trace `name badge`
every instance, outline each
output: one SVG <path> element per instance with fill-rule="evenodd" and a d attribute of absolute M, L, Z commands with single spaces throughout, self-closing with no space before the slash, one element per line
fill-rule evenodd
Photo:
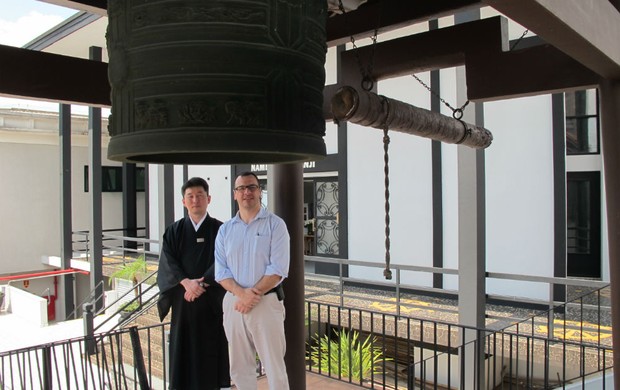
<path fill-rule="evenodd" d="M 203 243 L 204 242 L 204 238 L 197 238 L 197 243 Z"/>

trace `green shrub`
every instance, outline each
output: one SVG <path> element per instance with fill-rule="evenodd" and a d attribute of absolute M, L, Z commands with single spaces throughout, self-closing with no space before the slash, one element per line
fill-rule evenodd
<path fill-rule="evenodd" d="M 120 308 L 120 311 L 128 312 L 132 312 L 139 309 L 140 307 L 140 303 L 137 301 L 133 301 L 128 303 L 123 304 Z"/>
<path fill-rule="evenodd" d="M 369 335 L 362 343 L 359 339 L 359 333 L 356 331 L 348 332 L 345 330 L 338 331 L 334 330 L 335 338 L 334 340 L 329 339 L 328 335 L 324 335 L 319 341 L 318 336 L 314 336 L 315 345 L 311 347 L 310 357 L 314 365 L 319 366 L 322 372 L 329 372 L 333 375 L 337 375 L 357 381 L 370 378 L 372 374 L 380 374 L 380 367 L 377 365 L 384 360 L 383 353 L 379 347 L 374 346 L 376 337 Z M 386 357 L 386 361 L 392 360 Z"/>

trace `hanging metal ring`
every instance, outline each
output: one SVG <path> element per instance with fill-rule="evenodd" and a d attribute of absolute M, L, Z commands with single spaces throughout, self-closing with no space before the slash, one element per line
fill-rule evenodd
<path fill-rule="evenodd" d="M 364 76 L 361 82 L 361 86 L 363 90 L 367 91 L 367 92 L 372 90 L 374 86 L 374 80 L 369 76 Z"/>
<path fill-rule="evenodd" d="M 458 141 L 457 140 L 456 144 L 460 144 L 466 140 L 471 134 L 471 130 L 464 121 L 463 121 L 459 119 L 458 120 L 463 126 L 464 130 L 462 138 Z"/>

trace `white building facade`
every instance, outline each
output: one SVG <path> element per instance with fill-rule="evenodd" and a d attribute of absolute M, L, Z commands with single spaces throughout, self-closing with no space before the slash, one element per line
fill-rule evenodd
<path fill-rule="evenodd" d="M 486 272 L 552 277 L 577 277 L 609 281 L 609 271 L 599 126 L 596 91 L 558 93 L 467 105 L 465 119 L 489 129 L 494 137 L 492 145 L 483 152 L 484 174 L 475 183 L 484 189 L 484 255 Z M 304 167 L 306 218 L 312 228 L 307 242 L 306 254 L 381 263 L 385 255 L 385 199 L 382 131 L 349 123 L 338 126 L 328 122 L 326 140 L 328 156 L 325 160 L 307 162 Z M 57 114 L 4 110 L 0 112 L 0 214 L 4 221 L 0 238 L 0 276 L 48 270 L 41 258 L 60 255 L 60 153 Z M 463 238 L 459 222 L 460 211 L 469 206 L 460 195 L 459 170 L 468 168 L 459 163 L 459 149 L 467 146 L 434 144 L 432 140 L 390 131 L 389 159 L 391 264 L 459 269 L 460 243 Z M 226 221 L 234 212 L 231 192 L 235 174 L 247 169 L 255 171 L 261 178 L 267 180 L 266 166 L 173 166 L 174 182 L 164 184 L 163 166 L 151 164 L 145 167 L 149 186 L 137 196 L 138 225 L 145 228 L 150 239 L 159 240 L 166 224 L 161 212 L 166 190 L 172 185 L 174 220 L 183 217 L 180 189 L 185 177 L 200 176 L 208 180 L 213 201 L 208 210 L 213 217 Z M 88 230 L 90 219 L 90 199 L 85 187 L 84 169 L 89 160 L 87 117 L 74 116 L 72 143 L 72 230 Z M 412 75 L 378 81 L 376 93 L 430 110 L 434 96 Z M 487 279 L 485 294 L 545 302 L 555 298 L 548 283 Z M 437 71 L 440 97 L 456 108 L 466 103 L 466 89 L 462 67 Z M 404 271 L 400 277 L 401 284 L 427 289 L 438 288 L 455 294 L 459 289 L 459 277 L 445 274 L 440 282 L 429 272 Z M 102 192 L 103 229 L 123 229 L 121 192 Z M 349 266 L 348 277 L 373 283 L 385 279 L 378 268 Z M 336 48 L 330 48 L 326 65 L 327 85 L 338 80 Z M 79 31 L 47 46 L 43 51 L 60 52 L 69 50 L 67 43 L 80 39 Z M 103 167 L 118 167 L 122 164 L 106 159 L 107 130 L 103 120 Z M 523 34 L 524 28 L 510 22 L 509 33 L 514 42 Z M 105 17 L 88 24 L 84 29 L 105 27 Z M 431 86 L 431 72 L 416 75 Z M 398 32 L 378 36 L 379 42 L 394 38 Z M 452 116 L 451 109 L 441 104 L 441 114 Z M 37 289 L 50 288 L 52 281 L 37 284 Z M 454 23 L 452 17 L 440 20 L 442 26 Z M 426 24 L 410 27 L 424 32 Z M 482 16 L 494 16 L 486 8 Z M 57 312 L 55 318 L 62 318 L 65 313 Z"/>

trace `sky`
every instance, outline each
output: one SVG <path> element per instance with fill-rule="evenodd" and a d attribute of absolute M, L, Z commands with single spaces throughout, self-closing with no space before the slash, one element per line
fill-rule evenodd
<path fill-rule="evenodd" d="M 18 47 L 21 47 L 56 26 L 69 17 L 77 12 L 76 10 L 57 6 L 36 0 L 0 0 L 0 44 Z M 9 108 L 14 107 L 21 108 L 40 109 L 57 111 L 58 107 L 57 103 L 38 102 L 0 97 L 0 107 Z"/>
<path fill-rule="evenodd" d="M 78 11 L 71 9 L 57 6 L 36 0 L 0 0 L 0 44 L 21 47 L 40 35 L 57 25 L 70 16 Z"/>

